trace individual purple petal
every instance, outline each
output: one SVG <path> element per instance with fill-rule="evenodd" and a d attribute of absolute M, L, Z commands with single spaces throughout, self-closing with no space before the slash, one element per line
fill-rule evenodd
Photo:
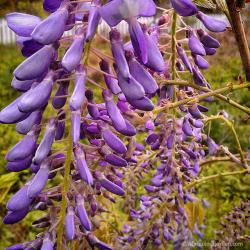
<path fill-rule="evenodd" d="M 155 126 L 153 121 L 150 119 L 148 120 L 147 120 L 145 124 L 145 128 L 149 130 L 154 130 Z"/>
<path fill-rule="evenodd" d="M 5 224 L 12 224 L 16 223 L 21 220 L 26 216 L 29 211 L 29 209 L 27 208 L 23 208 L 23 209 L 16 211 L 9 211 L 7 215 L 4 217 L 3 222 Z"/>
<path fill-rule="evenodd" d="M 57 124 L 57 120 L 53 119 L 50 119 L 46 127 L 45 133 L 37 149 L 34 157 L 33 160 L 34 163 L 40 165 L 42 162 L 48 155 L 51 149 L 53 143 L 55 139 L 56 130 Z"/>
<path fill-rule="evenodd" d="M 154 71 L 159 72 L 163 72 L 166 70 L 166 66 L 164 60 L 160 51 L 152 36 L 147 34 L 148 33 L 144 31 L 145 33 L 145 39 L 146 45 L 148 52 L 148 60 L 146 64 L 145 64 L 146 66 Z"/>
<path fill-rule="evenodd" d="M 99 118 L 100 114 L 98 107 L 95 103 L 93 99 L 94 99 L 93 95 L 93 91 L 89 90 L 88 89 L 85 93 L 85 95 L 88 100 L 88 105 L 87 107 L 88 111 L 92 118 L 97 119 Z"/>
<path fill-rule="evenodd" d="M 216 53 L 216 49 L 214 48 L 205 47 L 206 55 L 214 55 Z"/>
<path fill-rule="evenodd" d="M 78 216 L 82 225 L 87 231 L 91 231 L 92 229 L 91 221 L 89 219 L 87 212 L 85 208 L 84 202 L 84 198 L 80 195 L 77 195 L 76 200 L 76 205 Z"/>
<path fill-rule="evenodd" d="M 69 14 L 68 10 L 66 6 L 61 6 L 57 11 L 53 13 L 39 24 L 36 27 L 31 34 L 31 37 L 36 41 L 42 44 L 50 44 L 55 42 L 63 35 Z"/>
<path fill-rule="evenodd" d="M 88 24 L 86 34 L 86 40 L 87 42 L 91 41 L 94 36 L 95 33 L 97 29 L 100 19 L 99 8 L 101 5 L 101 1 L 99 0 L 93 0 L 91 4 L 91 6 L 89 11 Z"/>
<path fill-rule="evenodd" d="M 146 94 L 153 94 L 157 91 L 158 87 L 158 86 L 155 80 L 149 72 L 136 60 L 131 52 L 127 52 L 126 55 L 128 59 L 128 63 L 130 72 L 133 77 L 142 85 L 144 89 Z"/>
<path fill-rule="evenodd" d="M 14 31 L 17 35 L 25 37 L 29 37 L 32 32 L 37 25 L 41 22 L 41 19 L 38 17 L 33 15 L 22 13 L 15 12 L 6 15 L 6 18 L 8 25 L 9 28 Z"/>
<path fill-rule="evenodd" d="M 124 128 L 119 127 L 115 125 L 114 126 L 117 131 L 126 136 L 132 136 L 136 135 L 136 129 L 129 121 L 125 119 L 125 123 L 126 127 Z"/>
<path fill-rule="evenodd" d="M 17 172 L 27 169 L 31 164 L 32 162 L 32 156 L 28 156 L 28 157 L 23 159 L 23 160 L 8 162 L 6 166 L 6 168 L 8 171 Z"/>
<path fill-rule="evenodd" d="M 14 76 L 13 79 L 11 83 L 11 86 L 17 90 L 23 92 L 25 92 L 30 89 L 31 85 L 32 87 L 33 80 L 29 80 L 21 81 L 17 79 Z"/>
<path fill-rule="evenodd" d="M 40 168 L 36 174 L 32 179 L 28 186 L 27 193 L 28 197 L 30 198 L 34 198 L 38 195 L 40 194 L 40 193 L 44 188 L 45 187 L 48 180 L 49 175 L 49 171 L 50 161 L 48 160 L 44 160 L 46 161 L 43 161 L 40 167 Z"/>
<path fill-rule="evenodd" d="M 70 205 L 67 209 L 67 213 L 65 219 L 65 230 L 66 228 L 65 232 L 67 240 L 73 240 L 75 237 L 75 228 L 74 213 L 75 215 L 74 210 L 75 209 L 71 206 Z"/>
<path fill-rule="evenodd" d="M 112 123 L 115 127 L 117 130 L 117 128 L 121 129 L 125 129 L 127 127 L 124 119 L 118 108 L 115 103 L 113 99 L 113 97 L 112 93 L 108 90 L 104 90 L 103 93 L 103 99 L 104 97 L 106 107 L 110 118 L 111 118 L 112 122 Z"/>
<path fill-rule="evenodd" d="M 25 113 L 20 111 L 18 107 L 18 104 L 22 96 L 20 96 L 10 104 L 8 106 L 1 110 L 0 115 L 0 123 L 9 124 L 11 124 L 22 121 L 27 118 L 30 114 L 31 113 Z"/>
<path fill-rule="evenodd" d="M 71 119 L 72 121 L 72 140 L 74 144 L 77 144 L 79 142 L 80 136 L 81 119 L 81 112 L 79 109 L 78 111 L 74 111 L 73 110 Z"/>
<path fill-rule="evenodd" d="M 173 148 L 174 143 L 175 139 L 175 135 L 174 131 L 171 131 L 171 132 L 167 139 L 167 144 L 166 145 L 169 150 Z"/>
<path fill-rule="evenodd" d="M 208 34 L 208 33 L 201 29 L 197 30 L 197 32 L 200 38 L 200 40 L 203 44 L 205 47 L 212 48 L 219 48 L 220 46 L 220 42 Z"/>
<path fill-rule="evenodd" d="M 24 61 L 15 69 L 14 74 L 17 79 L 22 80 L 32 80 L 37 78 L 41 76 L 48 71 L 51 62 L 55 53 L 55 49 L 53 45 L 47 45 L 49 46 L 45 46 L 38 51 L 36 53 L 29 57 Z"/>
<path fill-rule="evenodd" d="M 138 10 L 138 15 L 142 17 L 150 17 L 155 15 L 156 13 L 156 6 L 153 0 L 137 0 L 136 2 Z M 134 7 L 133 5 L 132 9 Z"/>
<path fill-rule="evenodd" d="M 19 142 L 10 150 L 8 152 L 6 155 L 6 160 L 9 161 L 17 161 L 22 160 L 29 156 L 33 154 L 36 148 L 36 143 L 37 135 L 35 131 L 32 131 L 27 134 L 27 135 L 23 137 L 23 139 Z"/>
<path fill-rule="evenodd" d="M 108 154 L 104 156 L 105 161 L 106 161 L 111 164 L 118 167 L 126 167 L 128 164 L 126 160 L 114 154 Z"/>
<path fill-rule="evenodd" d="M 209 155 L 214 155 L 218 152 L 219 148 L 219 147 L 212 138 L 208 137 L 207 140 Z"/>
<path fill-rule="evenodd" d="M 102 131 L 102 136 L 104 140 L 109 147 L 115 151 L 120 154 L 124 154 L 127 150 L 126 146 L 124 144 L 121 139 L 114 134 L 109 128 L 103 128 Z"/>
<path fill-rule="evenodd" d="M 209 68 L 209 64 L 202 56 L 198 55 L 193 55 L 195 63 L 200 69 L 207 69 Z"/>
<path fill-rule="evenodd" d="M 110 35 L 111 47 L 112 53 L 116 63 L 117 70 L 122 77 L 126 79 L 128 79 L 130 78 L 130 74 L 128 65 L 125 57 L 125 53 L 120 35 L 120 34 L 117 29 L 113 29 L 110 31 Z"/>
<path fill-rule="evenodd" d="M 191 16 L 197 13 L 198 11 L 198 10 L 195 4 L 190 0 L 170 0 L 171 3 L 173 7 L 178 14 L 182 16 Z"/>
<path fill-rule="evenodd" d="M 107 86 L 112 92 L 113 94 L 117 94 L 121 92 L 121 90 L 118 84 L 118 80 L 110 76 L 108 76 L 113 74 L 110 66 L 108 62 L 104 60 L 102 60 L 99 64 L 102 71 L 103 71 L 110 75 L 103 74 L 104 78 L 104 79 Z"/>
<path fill-rule="evenodd" d="M 135 99 L 137 100 L 133 99 L 127 98 L 127 100 L 134 108 L 144 111 L 152 111 L 154 109 L 154 105 L 152 101 L 147 97 L 144 96 L 144 97 L 140 99 Z"/>
<path fill-rule="evenodd" d="M 84 102 L 85 98 L 85 90 L 86 76 L 86 72 L 85 68 L 81 65 L 77 68 L 76 74 L 75 85 L 74 91 L 70 99 L 70 109 L 73 111 L 80 110 Z"/>
<path fill-rule="evenodd" d="M 32 55 L 42 48 L 45 45 L 42 45 L 39 43 L 31 39 L 23 42 L 23 46 L 21 50 L 23 56 L 28 57 Z"/>
<path fill-rule="evenodd" d="M 51 94 L 54 82 L 53 75 L 49 73 L 44 79 L 43 81 L 36 86 L 32 88 L 24 94 L 23 94 L 21 99 L 18 104 L 18 107 L 20 111 L 25 112 L 32 112 L 34 111 L 42 108 L 47 104 Z"/>
<path fill-rule="evenodd" d="M 201 119 L 202 118 L 202 114 L 197 107 L 197 105 L 193 105 L 189 107 L 188 108 L 188 112 L 196 119 Z"/>
<path fill-rule="evenodd" d="M 78 31 L 77 29 L 76 34 L 72 43 L 66 52 L 63 58 L 62 59 L 62 64 L 63 68 L 70 72 L 77 68 L 77 67 L 80 63 L 84 46 L 85 37 L 83 31 L 84 33 L 84 29 L 82 28 L 78 28 Z"/>
<path fill-rule="evenodd" d="M 14 245 L 13 245 L 6 248 L 5 250 L 24 250 L 26 247 L 25 243 L 19 243 Z"/>
<path fill-rule="evenodd" d="M 183 124 L 182 127 L 183 132 L 188 136 L 193 136 L 193 131 L 191 126 L 187 118 L 184 118 Z"/>
<path fill-rule="evenodd" d="M 131 77 L 127 79 L 123 77 L 120 73 L 119 71 L 118 73 L 118 83 L 123 93 L 126 97 L 126 98 L 133 99 L 140 99 L 144 97 L 145 93 L 144 89 L 140 83 L 135 80 L 131 75 Z"/>
<path fill-rule="evenodd" d="M 187 32 L 189 33 L 188 44 L 189 48 L 193 54 L 204 56 L 206 55 L 206 53 L 203 45 L 195 34 L 194 31 L 190 30 Z"/>
<path fill-rule="evenodd" d="M 135 19 L 133 18 L 128 22 L 129 26 L 129 31 L 132 45 L 133 45 L 135 55 L 145 64 L 147 63 L 148 59 L 148 52 L 147 48 L 146 39 L 143 31 L 142 30 L 140 23 Z"/>
<path fill-rule="evenodd" d="M 44 10 L 46 10 L 48 12 L 52 13 L 54 12 L 60 7 L 62 0 L 44 0 L 43 2 L 43 6 Z"/>
<path fill-rule="evenodd" d="M 190 118 L 189 121 L 194 127 L 198 128 L 202 128 L 204 125 L 203 121 L 201 120 L 194 119 Z"/>
<path fill-rule="evenodd" d="M 192 70 L 193 74 L 193 79 L 196 84 L 201 86 L 206 87 L 207 85 L 207 83 L 204 77 L 197 67 L 195 65 L 195 68 L 194 66 Z"/>
<path fill-rule="evenodd" d="M 63 137 L 65 129 L 65 121 L 66 115 L 64 111 L 63 110 L 59 110 L 58 115 L 58 120 L 55 136 L 55 140 L 61 140 Z"/>
<path fill-rule="evenodd" d="M 50 238 L 50 234 L 48 233 L 46 233 L 44 239 L 43 238 L 43 243 L 41 249 L 42 250 L 53 250 L 54 248 L 54 244 Z"/>
<path fill-rule="evenodd" d="M 192 73 L 192 65 L 184 49 L 178 44 L 176 47 L 177 48 L 177 52 L 180 58 L 188 70 Z"/>
<path fill-rule="evenodd" d="M 124 190 L 119 186 L 112 182 L 106 178 L 105 177 L 105 176 L 101 174 L 97 174 L 99 175 L 98 178 L 100 182 L 102 187 L 108 190 L 108 191 L 112 193 L 120 196 L 124 196 L 125 194 Z"/>
<path fill-rule="evenodd" d="M 29 198 L 27 194 L 28 187 L 27 183 L 26 185 L 19 190 L 19 191 L 14 194 L 8 202 L 6 206 L 8 210 L 15 211 L 26 210 L 26 208 L 28 208 L 32 200 L 32 199 Z"/>
<path fill-rule="evenodd" d="M 96 238 L 94 235 L 90 234 L 86 237 L 88 237 L 88 241 L 90 241 L 90 243 L 98 248 L 98 249 L 103 250 L 113 250 L 115 249 L 109 246 L 105 243 Z"/>
<path fill-rule="evenodd" d="M 83 151 L 80 146 L 77 145 L 74 149 L 74 155 L 76 162 L 76 167 L 81 177 L 87 184 L 92 185 L 93 183 L 93 177 L 87 165 L 86 158 L 85 160 L 85 155 Z"/>
<path fill-rule="evenodd" d="M 199 11 L 197 15 L 195 16 L 200 20 L 201 20 L 205 27 L 209 30 L 213 32 L 222 32 L 226 30 L 228 25 L 225 21 L 217 19 L 211 16 L 205 14 Z"/>
<path fill-rule="evenodd" d="M 68 90 L 69 85 L 69 81 L 65 81 L 60 83 L 58 88 L 55 94 L 55 96 L 52 101 L 52 104 L 55 109 L 59 109 L 63 108 L 67 100 Z"/>
<path fill-rule="evenodd" d="M 41 123 L 43 111 L 42 110 L 38 110 L 31 113 L 26 119 L 22 121 L 17 123 L 16 126 L 16 131 L 20 133 L 21 134 L 26 134 L 31 130 L 34 125 L 39 125 Z"/>

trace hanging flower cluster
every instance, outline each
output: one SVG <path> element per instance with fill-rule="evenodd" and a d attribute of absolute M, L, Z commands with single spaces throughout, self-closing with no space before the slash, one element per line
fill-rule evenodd
<path fill-rule="evenodd" d="M 194 234 L 202 238 L 203 225 L 196 224 L 190 229 L 184 205 L 197 200 L 193 189 L 186 188 L 199 174 L 201 161 L 208 155 L 215 155 L 222 150 L 204 131 L 208 108 L 200 101 L 212 102 L 211 87 L 202 74 L 201 70 L 209 68 L 209 64 L 205 57 L 215 54 L 221 44 L 207 32 L 224 32 L 227 28 L 228 24 L 202 13 L 191 0 L 171 0 L 172 9 L 164 10 L 156 24 L 149 26 L 140 22 L 140 17 L 151 17 L 156 15 L 157 7 L 153 0 L 72 1 L 68 0 L 44 0 L 44 8 L 50 15 L 43 20 L 36 16 L 19 13 L 11 13 L 7 15 L 8 26 L 17 34 L 22 53 L 26 58 L 14 71 L 14 77 L 11 86 L 20 92 L 20 96 L 0 112 L 0 122 L 6 124 L 16 124 L 17 133 L 23 134 L 23 139 L 8 151 L 6 157 L 8 170 L 15 172 L 30 169 L 32 175 L 27 182 L 7 203 L 8 212 L 4 220 L 4 224 L 13 224 L 23 219 L 31 210 L 44 210 L 48 214 L 34 222 L 35 226 L 45 229 L 34 240 L 9 247 L 8 250 L 21 249 L 67 249 L 67 243 L 76 239 L 79 249 L 88 249 L 95 247 L 102 249 L 145 249 L 150 243 L 156 247 L 173 240 L 175 249 L 180 249 L 183 242 L 192 240 Z M 130 219 L 135 221 L 125 225 L 116 242 L 109 245 L 96 237 L 95 232 L 98 228 L 97 217 L 109 210 L 102 204 L 103 198 L 115 203 L 115 196 L 121 196 L 131 200 L 128 205 Z M 146 173 L 151 175 L 145 187 L 145 193 L 139 198 L 140 206 L 134 206 L 136 201 L 133 195 Z M 194 29 L 185 24 L 183 17 L 194 16 L 202 22 L 207 29 Z M 100 22 L 106 22 L 110 27 L 109 39 L 96 33 Z M 128 24 L 129 40 L 124 39 L 116 27 L 122 20 Z M 111 51 L 107 53 L 92 46 L 97 36 Z M 104 84 L 95 82 L 91 77 L 93 70 L 103 77 Z M 90 55 L 96 55 L 99 60 L 99 68 L 89 62 Z M 185 82 L 181 78 L 190 74 L 193 82 L 188 85 L 180 85 Z M 233 156 L 228 150 L 224 149 L 225 153 L 241 164 L 241 160 Z M 64 36 L 65 31 L 75 30 L 74 36 Z M 98 99 L 98 92 L 102 90 L 102 97 Z M 60 182 L 54 181 L 58 177 Z"/>

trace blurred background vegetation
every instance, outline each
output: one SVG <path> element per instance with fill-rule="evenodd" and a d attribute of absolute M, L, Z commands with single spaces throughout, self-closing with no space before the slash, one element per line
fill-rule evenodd
<path fill-rule="evenodd" d="M 19 174 L 6 172 L 4 156 L 8 149 L 16 143 L 21 137 L 15 130 L 15 126 L 11 125 L 1 125 L 0 128 L 0 250 L 11 244 L 31 239 L 39 232 L 39 229 L 34 229 L 31 224 L 34 218 L 40 217 L 41 213 L 32 213 L 27 216 L 25 220 L 14 226 L 6 226 L 2 224 L 2 218 L 6 212 L 5 206 L 10 196 L 20 188 L 30 175 L 29 171 L 24 171 Z M 211 204 L 206 211 L 206 225 L 204 241 L 215 240 L 215 230 L 219 228 L 220 222 L 225 214 L 232 209 L 235 204 L 239 205 L 241 200 L 245 200 L 250 199 L 250 180 L 249 176 L 239 176 L 219 178 L 201 185 L 197 188 L 197 197 L 204 198 Z M 207 79 L 211 84 L 213 88 L 219 88 L 230 82 L 237 82 L 239 78 L 243 75 L 239 56 L 232 32 L 227 32 L 217 38 L 222 42 L 222 46 L 214 57 L 210 58 L 211 66 L 205 73 Z M 11 88 L 12 72 L 23 59 L 17 46 L 0 46 L 0 110 L 17 97 L 18 93 Z M 242 144 L 243 149 L 246 151 L 249 144 L 250 129 L 249 128 L 249 120 L 244 113 L 238 111 L 221 101 L 216 100 L 211 104 L 209 104 L 210 114 L 215 114 L 222 110 L 226 111 L 234 122 Z M 0 18 L 10 11 L 22 11 L 36 14 L 43 15 L 41 1 L 0 0 Z M 226 144 L 232 151 L 236 150 L 234 141 L 231 133 L 228 128 L 219 122 L 213 122 L 211 135 L 218 144 Z M 200 175 L 205 176 L 221 172 L 239 169 L 229 162 L 226 163 L 212 164 L 203 168 Z M 234 99 L 241 104 L 250 107 L 250 93 L 246 90 L 230 94 L 230 97 Z M 125 218 L 124 214 L 115 207 L 113 221 L 117 223 L 116 218 Z M 248 17 L 245 26 L 250 38 L 250 21 Z M 238 249 L 250 249 L 250 245 L 246 243 Z M 247 13 L 246 18 L 250 14 Z"/>

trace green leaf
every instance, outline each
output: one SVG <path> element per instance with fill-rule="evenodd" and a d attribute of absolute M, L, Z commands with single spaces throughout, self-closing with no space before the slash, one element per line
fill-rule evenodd
<path fill-rule="evenodd" d="M 13 173 L 8 173 L 0 176 L 0 189 L 4 189 L 8 187 L 9 187 L 9 186 L 12 182 L 12 186 L 19 178 L 18 177 L 18 173 L 17 173 L 11 172 Z"/>

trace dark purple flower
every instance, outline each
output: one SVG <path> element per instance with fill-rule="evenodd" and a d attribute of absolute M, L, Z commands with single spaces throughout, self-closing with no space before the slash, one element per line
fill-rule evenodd
<path fill-rule="evenodd" d="M 91 221 L 89 219 L 87 212 L 85 208 L 84 202 L 84 198 L 80 195 L 77 195 L 76 200 L 76 207 L 78 215 L 79 218 L 82 225 L 87 231 L 91 231 L 92 229 Z"/>
<path fill-rule="evenodd" d="M 63 58 L 62 59 L 62 64 L 63 68 L 70 72 L 77 68 L 77 67 L 80 63 L 82 54 L 84 47 L 85 36 L 84 33 L 85 29 L 81 27 L 76 30 L 76 31 L 73 42 L 72 43 L 66 52 Z"/>
<path fill-rule="evenodd" d="M 49 44 L 53 43 L 59 39 L 63 34 L 64 33 L 66 24 L 69 14 L 67 7 L 67 4 L 65 3 L 56 11 L 49 16 L 39 24 L 37 25 L 31 34 L 31 36 L 33 39 L 41 44 Z"/>
<path fill-rule="evenodd" d="M 137 100 L 133 99 L 127 98 L 127 100 L 134 108 L 144 111 L 152 111 L 154 109 L 154 105 L 152 101 L 147 97 L 144 96 L 144 97 L 140 99 L 135 99 Z"/>
<path fill-rule="evenodd" d="M 69 85 L 69 81 L 65 81 L 60 83 L 58 88 L 55 94 L 55 96 L 52 101 L 52 104 L 55 109 L 59 109 L 63 108 L 67 100 L 68 90 Z"/>
<path fill-rule="evenodd" d="M 39 43 L 31 39 L 23 42 L 23 46 L 21 50 L 23 56 L 28 57 L 32 55 L 42 48 L 45 45 L 42 45 Z"/>
<path fill-rule="evenodd" d="M 66 116 L 65 112 L 63 110 L 59 110 L 58 115 L 58 120 L 55 136 L 55 140 L 61 140 L 63 137 L 65 129 L 65 125 L 66 121 L 65 123 Z"/>
<path fill-rule="evenodd" d="M 73 111 L 80 110 L 84 102 L 85 98 L 85 90 L 86 76 L 86 72 L 85 68 L 81 65 L 77 68 L 76 73 L 75 86 L 74 91 L 70 99 L 70 109 Z"/>
<path fill-rule="evenodd" d="M 46 127 L 46 130 L 44 135 L 37 149 L 34 157 L 33 160 L 34 163 L 39 165 L 45 159 L 49 153 L 51 149 L 51 147 L 55 139 L 56 130 L 57 124 L 57 120 L 53 119 L 50 119 Z"/>
<path fill-rule="evenodd" d="M 75 209 L 71 206 L 70 205 L 67 209 L 67 213 L 65 219 L 65 227 L 66 231 L 65 229 L 66 236 L 68 240 L 73 240 L 75 237 L 75 226 L 74 213 L 75 215 L 74 210 Z"/>
<path fill-rule="evenodd" d="M 205 27 L 209 30 L 213 32 L 222 32 L 226 30 L 228 25 L 225 21 L 217 19 L 211 16 L 205 14 L 199 11 L 197 15 L 195 16 L 200 20 L 201 20 Z"/>
<path fill-rule="evenodd" d="M 32 32 L 37 25 L 41 22 L 41 19 L 38 17 L 33 15 L 22 13 L 13 12 L 13 13 L 8 14 L 7 13 L 6 18 L 8 25 L 8 27 L 16 33 L 17 35 L 25 37 L 29 37 Z"/>
<path fill-rule="evenodd" d="M 49 175 L 49 171 L 50 161 L 48 160 L 44 160 L 42 163 L 40 168 L 34 177 L 33 177 L 28 186 L 27 193 L 28 197 L 31 198 L 35 198 L 36 196 L 40 194 L 40 193 L 44 188 L 47 182 Z"/>
<path fill-rule="evenodd" d="M 210 56 L 215 54 L 216 53 L 216 49 L 214 48 L 205 47 L 206 55 L 210 55 Z"/>
<path fill-rule="evenodd" d="M 27 134 L 27 135 L 23 137 L 23 139 L 19 142 L 10 150 L 8 152 L 6 155 L 6 160 L 11 162 L 15 161 L 19 161 L 24 159 L 27 157 L 31 156 L 34 152 L 36 148 L 36 142 L 37 136 L 35 131 L 32 131 Z"/>
<path fill-rule="evenodd" d="M 29 211 L 29 209 L 27 208 L 23 208 L 23 209 L 16 211 L 9 211 L 7 215 L 4 217 L 3 222 L 5 224 L 14 224 L 18 222 L 24 218 L 27 214 Z"/>
<path fill-rule="evenodd" d="M 197 13 L 198 11 L 198 10 L 195 4 L 190 0 L 170 0 L 171 3 L 173 7 L 178 14 L 182 16 L 191 16 Z"/>
<path fill-rule="evenodd" d="M 218 152 L 219 148 L 219 147 L 212 138 L 208 137 L 207 140 L 209 155 L 214 155 Z"/>
<path fill-rule="evenodd" d="M 23 159 L 23 160 L 8 162 L 6 166 L 6 168 L 8 171 L 17 172 L 21 171 L 28 168 L 31 165 L 32 161 L 32 157 L 34 156 L 30 155 L 32 156 L 28 156 L 28 157 Z"/>
<path fill-rule="evenodd" d="M 83 151 L 80 146 L 76 145 L 74 149 L 74 155 L 76 162 L 76 167 L 81 177 L 87 184 L 92 185 L 93 183 L 93 177 L 87 165 L 86 158 L 85 160 L 85 155 Z"/>
<path fill-rule="evenodd" d="M 60 7 L 62 0 L 44 0 L 43 2 L 43 6 L 44 10 L 46 10 L 48 12 L 52 13 L 54 12 Z"/>
<path fill-rule="evenodd" d="M 36 79 L 40 77 L 48 71 L 51 62 L 54 56 L 55 52 L 55 47 L 52 45 L 47 45 L 49 46 L 45 46 L 29 57 L 24 61 L 15 69 L 14 73 L 15 77 L 19 80 L 31 80 Z"/>

